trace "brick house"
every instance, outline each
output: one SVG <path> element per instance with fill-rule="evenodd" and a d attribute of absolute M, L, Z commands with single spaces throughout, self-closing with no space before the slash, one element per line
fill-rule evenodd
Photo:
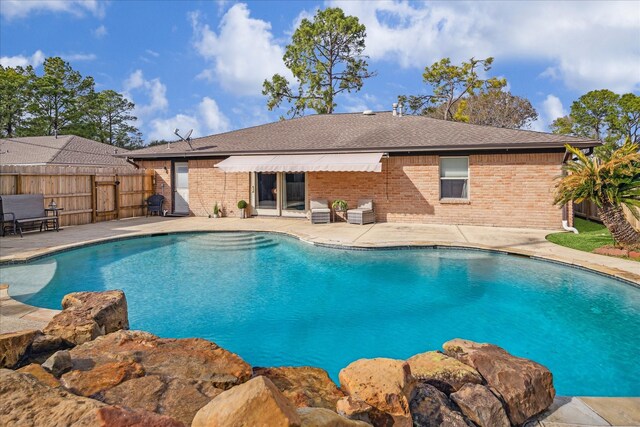
<path fill-rule="evenodd" d="M 564 144 L 590 149 L 600 144 L 593 140 L 538 132 L 472 125 L 417 116 L 403 116 L 388 112 L 307 116 L 133 151 L 126 155 L 142 167 L 154 169 L 156 173 L 156 192 L 166 196 L 170 212 L 200 216 L 211 214 L 215 203 L 221 204 L 226 216 L 237 215 L 237 202 L 242 199 L 249 203 L 252 215 L 306 217 L 310 199 L 345 199 L 351 207 L 361 198 L 373 198 L 377 221 L 524 227 L 558 229 L 561 225 L 564 211 L 552 204 L 555 179 L 561 175 L 565 154 Z"/>

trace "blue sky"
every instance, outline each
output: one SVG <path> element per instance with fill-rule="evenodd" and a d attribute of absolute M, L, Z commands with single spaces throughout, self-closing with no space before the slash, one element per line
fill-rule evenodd
<path fill-rule="evenodd" d="M 362 91 L 338 98 L 338 111 L 389 110 L 398 94 L 416 94 L 427 90 L 421 78 L 424 67 L 446 56 L 457 62 L 473 58 L 496 57 L 490 75 L 507 77 L 511 93 L 529 98 L 541 117 L 531 128 L 546 131 L 549 123 L 569 110 L 572 101 L 589 90 L 607 88 L 619 93 L 640 91 L 640 2 L 534 2 L 515 2 L 299 1 L 232 2 L 228 1 L 148 1 L 0 0 L 0 63 L 5 66 L 34 65 L 39 74 L 44 57 L 62 56 L 85 76 L 94 76 L 97 89 L 113 89 L 123 93 L 136 104 L 137 123 L 146 140 L 172 139 L 173 128 L 194 129 L 194 137 L 274 121 L 285 111 L 268 112 L 261 90 L 262 81 L 277 72 L 286 73 L 281 56 L 298 22 L 304 17 L 312 17 L 316 9 L 334 5 L 359 18 L 367 27 L 366 53 L 377 76 L 366 81 Z"/>

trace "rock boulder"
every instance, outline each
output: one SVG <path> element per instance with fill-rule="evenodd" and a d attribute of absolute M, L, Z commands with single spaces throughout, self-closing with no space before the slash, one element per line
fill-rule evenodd
<path fill-rule="evenodd" d="M 372 426 L 369 423 L 361 421 L 352 420 L 339 415 L 331 410 L 324 408 L 301 407 L 297 411 L 301 419 L 301 423 L 302 427 L 363 427 Z"/>
<path fill-rule="evenodd" d="M 490 344 L 482 344 L 460 339 L 455 339 L 442 345 L 447 354 L 476 369 L 484 378 L 489 386 L 498 393 L 505 405 L 506 412 L 512 424 L 520 425 L 533 416 L 545 410 L 553 401 L 555 394 L 551 372 L 543 366 L 530 360 L 513 356 L 500 347 Z"/>
<path fill-rule="evenodd" d="M 89 371 L 97 368 L 103 364 L 118 362 L 134 362 L 140 365 L 146 375 L 157 375 L 206 382 L 217 388 L 228 389 L 251 378 L 252 368 L 238 356 L 220 347 L 214 343 L 203 339 L 162 339 L 146 332 L 121 330 L 76 347 L 69 351 L 74 370 Z"/>
<path fill-rule="evenodd" d="M 465 384 L 469 383 L 480 384 L 483 382 L 482 376 L 473 368 L 455 359 L 437 351 L 432 351 L 413 356 L 406 361 L 410 366 L 412 375 L 419 381 L 432 385 L 444 393 L 449 394 L 458 390 Z"/>
<path fill-rule="evenodd" d="M 259 376 L 222 393 L 197 412 L 191 427 L 245 426 L 253 426 L 296 427 L 302 424 L 301 419 L 292 403 L 284 397 L 272 382 L 266 376 Z"/>
<path fill-rule="evenodd" d="M 144 375 L 144 368 L 138 363 L 130 361 L 115 361 L 97 365 L 95 368 L 86 371 L 78 370 L 73 370 L 65 374 L 61 378 L 61 382 L 64 387 L 75 394 L 88 397 L 113 387 L 127 380 Z"/>
<path fill-rule="evenodd" d="M 60 376 L 68 371 L 72 368 L 72 364 L 70 355 L 67 350 L 59 350 L 48 358 L 41 366 L 46 369 L 54 375 L 54 376 L 59 378 Z"/>
<path fill-rule="evenodd" d="M 427 384 L 423 384 L 418 389 L 416 394 L 411 402 L 411 411 L 414 427 L 438 427 L 442 426 L 453 427 L 471 427 L 462 414 L 456 410 L 454 406 L 447 396 L 436 388 Z"/>
<path fill-rule="evenodd" d="M 55 315 L 53 319 L 43 330 L 45 334 L 59 337 L 68 344 L 78 345 L 115 331 L 129 328 L 126 299 L 124 293 L 118 289 L 102 292 L 79 292 L 66 295 L 62 302 L 63 311 Z"/>
<path fill-rule="evenodd" d="M 34 339 L 40 332 L 36 330 L 24 330 L 20 331 L 0 334 L 0 368 L 14 368 L 28 351 Z"/>
<path fill-rule="evenodd" d="M 332 411 L 336 409 L 336 402 L 345 395 L 329 377 L 326 371 L 322 369 L 313 367 L 278 367 L 276 368 L 254 368 L 253 372 L 255 376 L 265 376 L 270 379 L 279 390 L 291 401 L 298 407 L 317 407 L 331 409 Z"/>
<path fill-rule="evenodd" d="M 30 375 L 42 383 L 54 388 L 61 386 L 59 380 L 46 370 L 40 365 L 33 363 L 35 364 L 30 364 L 19 369 L 16 371 L 18 372 Z"/>
<path fill-rule="evenodd" d="M 415 388 L 415 382 L 411 374 L 409 364 L 400 360 L 381 358 L 374 359 L 359 359 L 340 371 L 339 376 L 342 389 L 352 398 L 363 401 L 378 411 L 391 417 L 395 426 L 411 426 L 411 416 L 409 408 L 409 404 Z"/>
<path fill-rule="evenodd" d="M 486 387 L 481 385 L 468 383 L 450 396 L 451 400 L 457 404 L 463 414 L 472 421 L 479 427 L 510 427 L 510 423 L 502 404 L 498 398 Z"/>

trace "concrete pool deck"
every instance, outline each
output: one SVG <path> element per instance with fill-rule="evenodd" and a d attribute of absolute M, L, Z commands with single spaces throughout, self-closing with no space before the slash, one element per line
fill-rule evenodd
<path fill-rule="evenodd" d="M 214 219 L 195 217 L 176 218 L 168 217 L 149 217 L 64 227 L 60 232 L 25 233 L 25 237 L 11 236 L 0 237 L 0 263 L 21 262 L 50 253 L 92 243 L 149 234 L 198 231 L 268 231 L 288 234 L 309 242 L 330 245 L 368 248 L 398 246 L 441 246 L 468 247 L 501 251 L 570 264 L 620 278 L 640 287 L 640 263 L 633 261 L 583 252 L 559 246 L 545 240 L 545 236 L 555 230 L 545 230 L 471 226 L 380 223 L 361 226 L 341 223 L 311 225 L 307 220 L 280 218 L 226 218 Z M 615 426 L 640 426 L 640 398 L 615 398 L 557 397 L 552 407 L 538 419 L 527 423 L 528 427 Z M 43 328 L 57 311 L 24 305 L 10 298 L 6 289 L 0 289 L 0 333 L 32 328 L 39 329 Z"/>

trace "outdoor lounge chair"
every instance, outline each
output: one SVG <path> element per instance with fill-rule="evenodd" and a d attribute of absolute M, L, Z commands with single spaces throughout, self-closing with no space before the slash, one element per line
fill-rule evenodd
<path fill-rule="evenodd" d="M 328 207 L 328 201 L 325 199 L 319 199 L 313 200 L 310 201 L 311 221 L 312 224 L 323 223 L 330 223 L 330 217 L 331 211 Z"/>
<path fill-rule="evenodd" d="M 59 229 L 59 219 L 57 215 L 53 216 L 49 216 L 47 212 L 55 212 L 55 209 L 44 209 L 44 195 L 40 194 L 23 194 L 21 195 L 4 195 L 0 197 L 0 226 L 3 237 L 8 230 L 13 234 L 19 234 L 22 238 L 23 234 L 23 229 L 28 227 L 32 228 L 39 227 L 40 231 L 44 229 L 48 230 L 50 224 L 57 232 Z"/>
<path fill-rule="evenodd" d="M 361 225 L 375 222 L 375 213 L 373 207 L 373 203 L 372 199 L 358 199 L 357 209 L 351 209 L 347 211 L 347 222 L 353 224 L 357 224 Z"/>
<path fill-rule="evenodd" d="M 164 196 L 157 194 L 151 196 L 146 200 L 147 206 L 147 216 L 153 215 L 153 213 L 157 214 L 158 216 L 162 215 L 162 207 L 165 199 Z"/>

